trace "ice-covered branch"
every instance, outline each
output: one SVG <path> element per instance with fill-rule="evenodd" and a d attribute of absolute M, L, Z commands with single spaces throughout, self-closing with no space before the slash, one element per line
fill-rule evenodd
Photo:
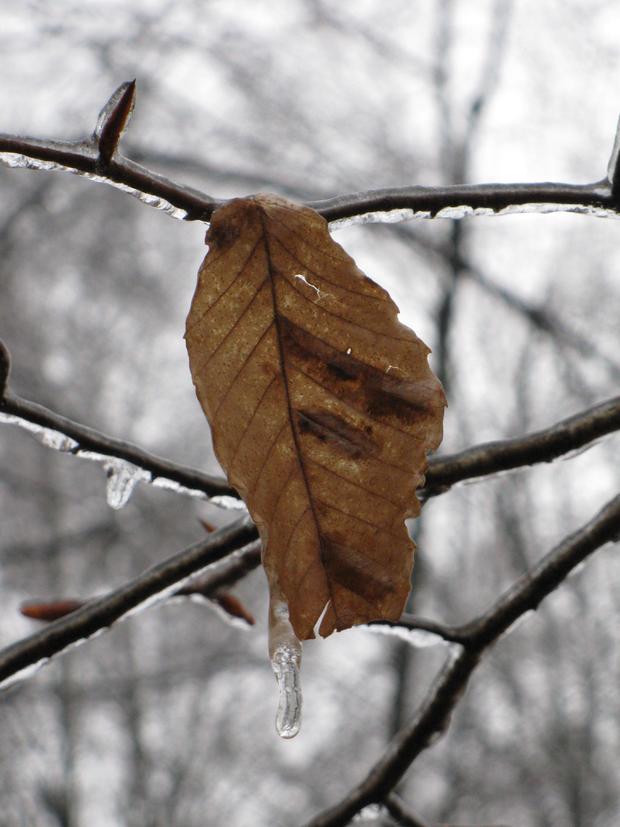
<path fill-rule="evenodd" d="M 87 459 L 101 461 L 107 458 L 127 463 L 143 473 L 134 477 L 135 481 L 147 482 L 191 493 L 201 493 L 207 497 L 228 496 L 238 498 L 237 492 L 228 485 L 225 480 L 173 462 L 150 453 L 128 442 L 116 439 L 60 415 L 38 404 L 8 393 L 0 401 L 0 420 L 21 426 L 39 436 L 45 445 Z M 0 359 L 0 375 L 2 372 L 2 359 Z"/>
<path fill-rule="evenodd" d="M 211 498 L 221 496 L 238 498 L 238 494 L 225 480 L 173 462 L 150 453 L 130 443 L 111 437 L 60 415 L 36 403 L 25 400 L 11 393 L 7 385 L 10 364 L 8 352 L 0 341 L 0 418 L 36 433 L 47 446 L 88 459 L 101 461 L 106 458 L 131 465 L 140 473 L 135 480 L 175 489 L 182 493 L 201 494 Z M 614 397 L 543 430 L 521 437 L 479 445 L 456 454 L 430 458 L 425 487 L 419 493 L 424 497 L 436 496 L 448 490 L 455 483 L 528 465 L 550 461 L 581 448 L 600 437 L 620 429 L 620 397 Z"/>
<path fill-rule="evenodd" d="M 149 569 L 103 597 L 92 601 L 74 612 L 52 623 L 44 629 L 0 651 L 0 686 L 7 685 L 27 675 L 52 657 L 108 628 L 117 621 L 178 591 L 187 579 L 214 563 L 257 539 L 257 532 L 249 517 L 244 517 L 231 525 L 219 530 L 208 537 Z"/>
<path fill-rule="evenodd" d="M 177 184 L 133 162 L 118 153 L 118 143 L 131 115 L 135 99 L 135 81 L 121 85 L 114 93 L 100 114 L 93 134 L 78 141 L 63 142 L 0 134 L 0 162 L 10 167 L 22 167 L 46 170 L 58 169 L 81 175 L 123 189 L 148 204 L 164 210 L 176 218 L 207 221 L 219 202 L 207 195 L 191 188 Z"/>
<path fill-rule="evenodd" d="M 471 479 L 542 462 L 548 462 L 581 448 L 597 439 L 620 429 L 620 397 L 614 397 L 562 421 L 546 429 L 521 437 L 482 444 L 455 454 L 431 459 L 426 476 L 425 488 L 421 493 L 427 497 L 443 493 L 456 483 Z"/>
<path fill-rule="evenodd" d="M 419 217 L 443 217 L 458 218 L 474 214 L 494 215 L 515 212 L 577 212 L 595 215 L 620 215 L 620 204 L 617 194 L 616 162 L 610 165 L 610 178 L 584 185 L 545 182 L 533 183 L 461 185 L 434 187 L 413 186 L 375 190 L 338 196 L 329 199 L 307 203 L 331 222 L 349 222 L 396 221 Z M 103 109 L 93 135 L 78 141 L 63 142 L 0 134 L 0 162 L 11 167 L 23 167 L 47 170 L 58 169 L 78 174 L 123 189 L 146 203 L 166 211 L 177 219 L 208 221 L 213 211 L 224 202 L 191 188 L 177 184 L 122 156 L 118 151 L 118 142 L 131 114 L 135 97 L 135 81 L 121 84 Z"/>
<path fill-rule="evenodd" d="M 537 606 L 566 579 L 571 571 L 602 546 L 620 539 L 620 496 L 616 496 L 594 518 L 555 547 L 529 572 L 522 577 L 479 618 L 460 628 L 462 643 L 457 654 L 452 653 L 410 722 L 396 735 L 383 755 L 360 784 L 338 804 L 309 821 L 305 827 L 344 827 L 363 807 L 382 802 L 389 796 L 417 756 L 435 742 L 446 730 L 452 713 L 462 696 L 472 673 L 488 649 L 521 617 Z"/>

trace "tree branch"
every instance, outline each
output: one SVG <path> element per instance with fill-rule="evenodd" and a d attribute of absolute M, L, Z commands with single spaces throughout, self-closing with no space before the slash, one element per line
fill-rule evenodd
<path fill-rule="evenodd" d="M 360 784 L 338 804 L 309 821 L 305 827 L 344 827 L 364 806 L 385 801 L 417 756 L 435 742 L 447 729 L 451 715 L 466 688 L 469 678 L 487 650 L 508 630 L 517 619 L 538 606 L 545 597 L 558 587 L 572 570 L 603 545 L 620 538 L 620 495 L 612 500 L 589 522 L 580 529 L 567 537 L 543 558 L 533 570 L 522 577 L 486 612 L 473 622 L 462 627 L 463 645 L 458 654 L 450 657 L 409 724 L 396 735 L 383 755 Z"/>
<path fill-rule="evenodd" d="M 543 430 L 521 437 L 482 444 L 452 455 L 432 458 L 427 469 L 425 488 L 421 490 L 422 496 L 428 497 L 443 493 L 457 482 L 552 460 L 583 447 L 601 437 L 620 429 L 620 395 L 590 408 Z"/>
<path fill-rule="evenodd" d="M 144 604 L 151 605 L 152 601 L 162 599 L 172 591 L 176 591 L 185 580 L 208 566 L 257 539 L 257 531 L 249 517 L 245 517 L 222 529 L 149 569 L 103 597 L 92 601 L 69 615 L 49 624 L 46 628 L 0 651 L 0 685 L 8 685 L 74 644 L 85 640 L 135 611 Z"/>
<path fill-rule="evenodd" d="M 582 447 L 603 436 L 620 429 L 620 397 L 614 397 L 543 430 L 521 437 L 482 444 L 452 455 L 430 457 L 425 486 L 419 493 L 421 497 L 426 498 L 444 493 L 454 484 L 475 478 L 542 462 L 548 462 Z M 75 443 L 61 444 L 60 450 L 79 456 L 86 452 L 129 462 L 151 475 L 150 484 L 164 478 L 190 491 L 199 491 L 208 497 L 219 496 L 239 497 L 238 493 L 222 478 L 213 476 L 154 455 L 128 442 L 116 439 L 60 415 L 42 406 L 19 397 L 9 391 L 7 385 L 10 369 L 10 358 L 7 350 L 0 340 L 0 413 L 17 419 L 16 424 L 24 423 L 57 432 Z"/>
<path fill-rule="evenodd" d="M 385 807 L 390 815 L 400 827 L 430 827 L 427 823 L 422 821 L 419 817 L 411 812 L 397 794 L 391 793 L 383 802 Z"/>
<path fill-rule="evenodd" d="M 8 393 L 0 402 L 0 414 L 15 417 L 22 422 L 60 433 L 76 444 L 61 445 L 61 451 L 79 456 L 87 452 L 128 462 L 151 474 L 150 484 L 164 478 L 192 491 L 200 491 L 208 497 L 219 496 L 228 496 L 239 498 L 238 494 L 224 479 L 206 474 L 190 467 L 180 465 L 150 453 L 128 442 L 116 439 L 58 414 L 42 406 Z M 2 361 L 0 357 L 0 375 L 2 372 Z"/>
<path fill-rule="evenodd" d="M 401 219 L 417 217 L 463 217 L 477 211 L 487 214 L 521 211 L 562 211 L 620 215 L 620 204 L 609 179 L 583 185 L 544 182 L 536 183 L 463 185 L 436 187 L 413 186 L 375 190 L 344 195 L 324 200 L 305 202 L 330 221 L 340 221 L 359 217 L 364 221 Z M 42 169 L 61 169 L 121 188 L 149 204 L 186 220 L 208 221 L 214 210 L 224 202 L 194 189 L 177 184 L 118 154 L 118 141 L 132 111 L 135 89 L 131 81 L 120 86 L 103 110 L 94 134 L 79 141 L 63 142 L 0 134 L 0 161 L 11 167 L 28 167 Z"/>

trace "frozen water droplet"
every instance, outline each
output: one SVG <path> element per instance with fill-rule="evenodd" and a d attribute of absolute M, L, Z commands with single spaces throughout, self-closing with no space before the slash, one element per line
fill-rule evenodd
<path fill-rule="evenodd" d="M 276 720 L 276 730 L 281 737 L 287 739 L 293 738 L 299 732 L 301 721 L 302 697 L 299 670 L 301 662 L 302 644 L 297 638 L 290 622 L 287 603 L 283 601 L 273 601 L 270 607 L 269 638 L 269 649 L 272 666 L 278 684 L 279 698 Z"/>
<path fill-rule="evenodd" d="M 108 505 L 112 508 L 117 510 L 122 508 L 128 501 L 137 483 L 142 480 L 150 480 L 150 474 L 137 466 L 122 460 L 110 459 L 103 464 L 107 477 L 107 484 L 106 493 Z"/>

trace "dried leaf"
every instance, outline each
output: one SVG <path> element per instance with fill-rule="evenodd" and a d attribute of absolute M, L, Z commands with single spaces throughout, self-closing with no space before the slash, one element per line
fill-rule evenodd
<path fill-rule="evenodd" d="M 403 520 L 419 512 L 415 491 L 423 482 L 427 451 L 437 448 L 441 438 L 445 394 L 427 364 L 428 347 L 397 320 L 398 309 L 384 290 L 364 275 L 329 234 L 325 220 L 315 212 L 270 195 L 232 200 L 213 214 L 207 237 L 209 251 L 203 263 L 187 323 L 186 337 L 191 370 L 198 397 L 211 424 L 215 451 L 233 486 L 241 493 L 260 531 L 273 605 L 287 604 L 292 625 L 299 640 L 311 638 L 319 618 L 321 636 L 375 619 L 398 619 L 409 592 L 413 547 Z"/>

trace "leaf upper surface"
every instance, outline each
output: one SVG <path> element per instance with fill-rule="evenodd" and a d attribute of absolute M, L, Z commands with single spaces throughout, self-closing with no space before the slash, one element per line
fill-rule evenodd
<path fill-rule="evenodd" d="M 214 448 L 231 484 L 241 493 L 262 537 L 264 563 L 273 600 L 285 600 L 297 638 L 311 638 L 319 617 L 321 636 L 375 619 L 398 619 L 408 596 L 414 547 L 403 520 L 420 512 L 415 490 L 423 483 L 427 452 L 440 445 L 445 398 L 442 389 L 427 364 L 428 347 L 397 319 L 398 309 L 385 290 L 363 274 L 348 255 L 329 235 L 326 221 L 317 213 L 271 195 L 232 200 L 213 214 L 207 237 L 209 251 L 202 265 L 187 323 L 186 337 L 193 380 L 201 404 L 211 424 Z"/>

